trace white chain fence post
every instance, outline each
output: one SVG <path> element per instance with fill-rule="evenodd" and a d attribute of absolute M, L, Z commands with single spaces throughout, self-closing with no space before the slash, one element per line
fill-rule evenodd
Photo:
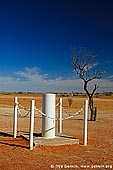
<path fill-rule="evenodd" d="M 18 108 L 18 104 L 17 97 L 14 97 L 14 114 L 13 127 L 13 135 L 15 139 L 17 135 L 17 116 Z"/>
<path fill-rule="evenodd" d="M 59 98 L 59 102 L 58 115 L 58 132 L 61 133 L 62 133 L 62 98 Z"/>
<path fill-rule="evenodd" d="M 86 147 L 87 143 L 87 125 L 88 111 L 88 100 L 84 100 L 84 126 L 83 139 L 83 143 Z"/>
<path fill-rule="evenodd" d="M 34 112 L 35 100 L 31 100 L 30 111 L 30 132 L 29 136 L 30 140 L 30 150 L 33 150 L 33 138 L 34 124 Z"/>

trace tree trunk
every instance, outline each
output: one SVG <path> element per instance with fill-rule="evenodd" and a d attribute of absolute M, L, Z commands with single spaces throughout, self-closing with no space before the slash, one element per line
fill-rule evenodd
<path fill-rule="evenodd" d="M 93 90 L 91 94 L 89 92 L 87 88 L 88 81 L 84 81 L 84 89 L 86 92 L 89 98 L 89 103 L 91 115 L 90 119 L 91 121 L 95 121 L 96 120 L 96 116 L 95 113 L 96 115 L 94 107 L 93 95 L 96 89 L 97 88 L 98 88 L 96 84 L 95 83 L 95 88 Z"/>
<path fill-rule="evenodd" d="M 94 119 L 94 105 L 93 96 L 89 96 L 89 102 L 91 114 L 90 120 L 93 121 Z"/>

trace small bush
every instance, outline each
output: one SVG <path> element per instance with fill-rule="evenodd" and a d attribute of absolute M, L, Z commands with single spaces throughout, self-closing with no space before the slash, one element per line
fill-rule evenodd
<path fill-rule="evenodd" d="M 71 106 L 73 102 L 73 98 L 68 98 L 69 107 L 71 107 Z"/>

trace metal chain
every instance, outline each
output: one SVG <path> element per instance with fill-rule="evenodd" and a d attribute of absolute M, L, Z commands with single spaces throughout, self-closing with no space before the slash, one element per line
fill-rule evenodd
<path fill-rule="evenodd" d="M 20 117 L 24 118 L 28 116 L 30 112 L 30 109 L 27 114 L 23 115 L 22 114 L 19 108 L 17 110 L 19 114 Z"/>
<path fill-rule="evenodd" d="M 19 102 L 15 103 L 15 105 L 18 105 L 17 111 L 20 117 L 24 118 L 28 116 L 30 112 L 30 109 L 28 109 L 23 106 L 19 103 L 17 103 Z M 20 109 L 21 108 L 25 110 L 26 112 L 27 110 L 27 114 L 23 115 L 22 114 Z M 20 108 L 19 107 L 20 105 Z"/>
<path fill-rule="evenodd" d="M 17 110 L 19 114 L 19 116 L 21 116 L 23 118 L 27 117 L 29 115 L 30 111 L 30 109 L 25 108 L 25 107 L 18 103 L 15 103 L 15 105 L 18 105 L 18 109 Z M 63 110 L 65 111 L 65 113 L 69 115 L 68 117 L 64 118 L 61 119 L 64 120 L 70 119 L 79 114 L 80 114 L 83 109 L 82 107 L 78 112 L 77 112 L 71 115 L 71 114 L 67 112 L 65 108 L 61 105 Z M 55 120 L 61 120 L 57 118 L 53 118 L 44 113 L 40 110 L 35 107 L 35 111 L 36 111 L 43 116 L 44 116 L 50 119 Z M 20 110 L 19 106 L 26 111 L 27 111 L 27 114 L 23 115 L 22 114 Z M 56 107 L 59 106 L 60 103 L 59 102 L 56 106 Z M 36 117 L 34 118 L 40 118 L 38 117 L 40 116 Z"/>

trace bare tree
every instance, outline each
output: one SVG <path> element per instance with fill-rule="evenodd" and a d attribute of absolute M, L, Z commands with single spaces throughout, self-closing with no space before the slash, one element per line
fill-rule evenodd
<path fill-rule="evenodd" d="M 78 76 L 82 79 L 84 84 L 83 83 L 83 87 L 89 98 L 89 104 L 91 113 L 91 117 L 90 120 L 94 120 L 94 105 L 93 98 L 95 91 L 100 87 L 96 84 L 94 84 L 94 87 L 91 92 L 88 88 L 89 83 L 93 81 L 95 79 L 100 79 L 102 74 L 106 72 L 101 72 L 96 70 L 95 68 L 97 64 L 95 61 L 95 57 L 96 57 L 95 53 L 91 52 L 87 52 L 85 48 L 83 48 L 79 47 L 81 48 L 76 48 L 72 49 L 72 53 L 73 65 L 75 71 Z"/>

